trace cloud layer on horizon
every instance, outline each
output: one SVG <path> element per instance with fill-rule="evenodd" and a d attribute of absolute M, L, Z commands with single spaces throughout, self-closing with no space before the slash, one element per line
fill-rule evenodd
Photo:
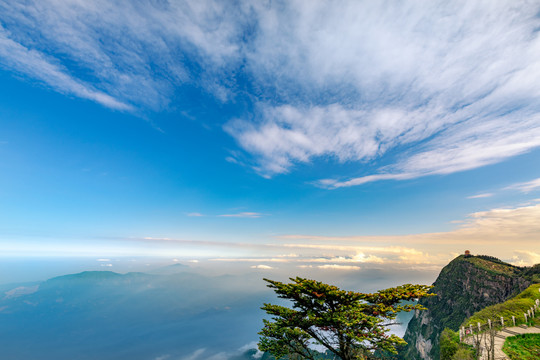
<path fill-rule="evenodd" d="M 6 254 L 33 256 L 46 256 L 62 254 L 72 256 L 96 256 L 103 261 L 115 256 L 140 256 L 173 257 L 198 264 L 210 262 L 232 264 L 265 271 L 284 271 L 292 266 L 298 268 L 311 268 L 348 271 L 389 266 L 396 268 L 426 270 L 438 270 L 454 257 L 469 249 L 474 254 L 491 255 L 520 266 L 532 265 L 540 261 L 537 245 L 540 234 L 540 199 L 531 203 L 505 208 L 498 208 L 472 213 L 453 230 L 445 232 L 379 236 L 360 235 L 356 236 L 323 236 L 315 234 L 291 234 L 262 239 L 252 238 L 250 242 L 210 241 L 155 237 L 111 239 L 93 246 L 61 243 L 56 246 L 53 242 L 45 244 L 41 241 L 24 245 L 12 241 L 3 244 Z"/>
<path fill-rule="evenodd" d="M 225 122 L 224 128 L 251 157 L 253 169 L 267 177 L 292 171 L 297 164 L 322 161 L 359 164 L 358 176 L 321 179 L 315 184 L 327 188 L 347 187 L 381 180 L 406 179 L 435 174 L 445 174 L 477 168 L 528 152 L 540 146 L 540 72 L 539 5 L 533 2 L 516 3 L 512 1 L 401 2 L 397 3 L 347 1 L 340 3 L 293 1 L 280 3 L 203 1 L 196 3 L 184 1 L 95 1 L 91 2 L 42 0 L 21 2 L 0 1 L 0 66 L 41 82 L 59 92 L 91 100 L 113 109 L 127 111 L 146 109 L 158 111 L 167 107 L 179 87 L 192 86 L 212 95 L 217 102 L 230 102 L 243 95 L 250 98 L 256 111 Z M 389 165 L 377 166 L 374 161 L 387 156 Z"/>
<path fill-rule="evenodd" d="M 350 236 L 284 235 L 277 238 L 278 242 L 273 244 L 273 249 L 266 248 L 265 254 L 280 251 L 289 254 L 285 256 L 241 257 L 222 257 L 214 260 L 222 261 L 292 264 L 302 267 L 311 266 L 320 267 L 326 265 L 326 269 L 346 269 L 350 270 L 354 267 L 387 265 L 424 268 L 440 267 L 467 249 L 474 254 L 484 254 L 491 255 L 520 266 L 537 264 L 540 260 L 536 247 L 540 230 L 538 220 L 540 216 L 540 203 L 536 202 L 513 207 L 492 209 L 473 213 L 454 230 L 446 232 L 387 236 Z"/>

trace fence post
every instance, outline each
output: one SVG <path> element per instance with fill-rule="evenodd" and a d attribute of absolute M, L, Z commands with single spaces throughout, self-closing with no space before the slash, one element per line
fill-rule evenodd
<path fill-rule="evenodd" d="M 504 319 L 501 315 L 500 319 L 502 328 L 503 326 L 504 328 L 505 323 L 504 325 Z"/>
<path fill-rule="evenodd" d="M 513 324 L 514 328 L 516 325 L 516 323 L 515 316 L 512 316 Z"/>

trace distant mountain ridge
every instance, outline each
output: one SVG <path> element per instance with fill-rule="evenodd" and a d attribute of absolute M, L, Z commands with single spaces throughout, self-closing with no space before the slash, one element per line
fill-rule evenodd
<path fill-rule="evenodd" d="M 439 337 L 442 331 L 447 327 L 457 332 L 461 323 L 476 312 L 488 306 L 503 302 L 521 292 L 534 282 L 540 282 L 540 264 L 530 267 L 518 267 L 504 262 L 494 257 L 482 255 L 477 256 L 467 255 L 460 255 L 443 268 L 435 282 L 432 290 L 437 296 L 419 300 L 428 310 L 417 312 L 408 325 L 404 338 L 409 345 L 400 352 L 399 358 L 411 360 L 439 360 Z"/>
<path fill-rule="evenodd" d="M 259 305 L 270 299 L 257 274 L 241 275 L 204 276 L 187 271 L 178 272 L 185 267 L 175 265 L 170 268 L 159 269 L 167 274 L 128 273 L 122 274 L 109 271 L 89 271 L 56 277 L 39 283 L 17 284 L 4 288 L 0 296 L 0 344 L 2 360 L 86 360 L 101 359 L 106 360 L 129 359 L 135 360 L 184 359 L 204 360 L 212 357 L 238 359 L 250 359 L 253 351 L 245 354 L 240 348 L 256 340 L 262 314 Z M 244 284 L 257 284 L 253 288 Z"/>

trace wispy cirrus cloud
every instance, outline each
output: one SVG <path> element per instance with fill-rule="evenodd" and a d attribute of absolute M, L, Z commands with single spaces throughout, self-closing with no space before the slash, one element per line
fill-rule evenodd
<path fill-rule="evenodd" d="M 38 51 L 30 49 L 10 39 L 7 31 L 0 24 L 0 57 L 2 65 L 23 74 L 37 79 L 54 88 L 60 92 L 74 95 L 97 102 L 109 108 L 120 110 L 132 110 L 133 107 L 102 91 L 97 90 L 91 85 L 71 76 L 66 68 L 61 65 L 54 59 L 46 56 Z"/>
<path fill-rule="evenodd" d="M 291 1 L 281 3 L 200 1 L 196 2 L 117 1 L 33 0 L 22 2 L 0 0 L 0 63 L 2 67 L 46 84 L 58 92 L 91 100 L 113 109 L 132 111 L 139 108 L 159 110 L 168 106 L 176 91 L 184 86 L 195 87 L 213 95 L 219 103 L 244 95 L 257 111 L 226 122 L 223 128 L 249 156 L 252 166 L 262 175 L 268 177 L 292 171 L 297 164 L 321 161 L 358 164 L 359 172 L 319 180 L 316 185 L 328 188 L 348 187 L 383 180 L 404 180 L 428 175 L 453 173 L 490 165 L 540 147 L 540 68 L 539 5 L 535 3 L 444 1 L 423 2 L 409 1 L 389 4 L 370 1 L 345 1 L 339 3 Z M 385 166 L 374 165 L 382 158 L 388 159 Z M 239 162 L 234 156 L 226 161 Z"/>
<path fill-rule="evenodd" d="M 538 4 L 531 3 L 518 7 L 512 2 L 471 3 L 459 2 L 404 3 L 390 5 L 370 2 L 347 2 L 338 7 L 324 3 L 310 4 L 292 1 L 286 10 L 270 9 L 272 16 L 260 16 L 261 31 L 250 59 L 255 72 L 262 78 L 275 77 L 274 85 L 280 88 L 284 104 L 260 103 L 257 121 L 233 120 L 225 128 L 244 149 L 257 158 L 256 170 L 267 176 L 288 172 L 297 164 L 330 158 L 342 163 L 355 162 L 363 166 L 387 155 L 396 157 L 390 165 L 368 170 L 366 176 L 351 178 L 334 178 L 319 180 L 318 185 L 330 188 L 353 186 L 381 180 L 400 180 L 435 174 L 447 174 L 493 164 L 513 156 L 520 155 L 540 146 L 539 85 L 533 80 L 540 75 L 540 41 L 536 30 L 540 24 Z"/>
<path fill-rule="evenodd" d="M 479 194 L 468 196 L 467 199 L 473 199 L 486 198 L 491 197 L 495 194 L 491 193 L 481 193 L 483 194 Z"/>
<path fill-rule="evenodd" d="M 241 212 L 239 213 L 218 215 L 219 217 L 238 218 L 259 218 L 263 216 L 264 216 L 264 214 L 255 212 Z"/>
<path fill-rule="evenodd" d="M 511 185 L 505 188 L 507 190 L 517 190 L 522 192 L 527 193 L 540 189 L 540 178 L 525 182 L 523 182 Z"/>
<path fill-rule="evenodd" d="M 191 212 L 193 213 L 188 213 L 187 216 L 190 217 L 204 217 L 205 215 L 198 212 Z"/>
<path fill-rule="evenodd" d="M 60 92 L 92 100 L 110 108 L 132 110 L 135 106 L 159 110 L 168 104 L 176 86 L 188 83 L 204 88 L 223 100 L 228 96 L 228 89 L 209 74 L 235 63 L 240 45 L 236 40 L 240 33 L 242 16 L 238 16 L 238 6 L 216 1 L 190 2 L 186 1 L 168 2 L 142 1 L 138 2 L 97 0 L 89 2 L 44 0 L 22 2 L 0 1 L 0 22 L 3 26 L 0 36 L 0 63 L 4 67 L 41 81 Z M 201 72 L 194 67 L 190 68 L 189 63 L 195 63 L 207 69 Z M 94 90 L 88 89 L 90 82 Z"/>

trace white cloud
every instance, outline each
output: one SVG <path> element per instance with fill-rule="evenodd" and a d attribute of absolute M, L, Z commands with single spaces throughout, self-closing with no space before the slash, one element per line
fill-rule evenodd
<path fill-rule="evenodd" d="M 35 50 L 30 49 L 10 39 L 7 31 L 0 24 L 0 64 L 15 71 L 42 81 L 60 92 L 65 93 L 94 101 L 111 108 L 119 110 L 132 110 L 131 106 L 101 91 L 95 89 L 91 86 L 71 76 L 66 68 L 58 64 L 55 59 L 49 59 L 46 55 Z"/>
<path fill-rule="evenodd" d="M 289 248 L 305 249 L 319 255 L 309 259 L 304 257 L 300 260 L 311 263 L 344 264 L 356 264 L 363 263 L 444 265 L 450 259 L 448 254 L 459 253 L 467 249 L 477 254 L 486 254 L 496 256 L 506 261 L 510 261 L 518 265 L 532 265 L 540 262 L 537 245 L 540 234 L 540 203 L 528 205 L 493 209 L 472 213 L 454 230 L 436 233 L 425 233 L 390 236 L 360 236 L 338 237 L 298 235 L 283 236 L 283 240 L 296 240 L 298 243 L 287 243 L 282 246 Z M 320 256 L 321 252 L 328 255 Z"/>
<path fill-rule="evenodd" d="M 203 217 L 204 215 L 200 213 L 196 212 L 191 212 L 193 213 L 188 213 L 187 216 L 192 217 Z"/>
<path fill-rule="evenodd" d="M 223 127 L 253 159 L 253 167 L 265 177 L 291 171 L 296 164 L 329 159 L 340 163 L 354 162 L 364 167 L 363 176 L 322 179 L 317 184 L 331 189 L 384 180 L 401 180 L 436 174 L 445 174 L 477 168 L 528 152 L 540 146 L 540 32 L 539 4 L 535 2 L 493 1 L 408 1 L 388 3 L 370 1 L 316 2 L 290 1 L 280 4 L 248 1 L 226 2 L 211 0 L 192 2 L 126 1 L 30 0 L 24 2 L 0 1 L 0 64 L 5 68 L 44 83 L 59 92 L 91 100 L 114 109 L 132 111 L 136 108 L 162 109 L 167 106 L 177 88 L 189 84 L 211 93 L 219 101 L 228 101 L 246 91 L 234 80 L 237 74 L 251 82 L 247 88 L 257 88 L 257 94 L 247 94 L 255 103 L 256 113 L 230 121 Z M 388 155 L 389 165 L 371 169 L 374 161 Z M 230 162 L 240 162 L 236 156 L 225 158 Z"/>
<path fill-rule="evenodd" d="M 228 214 L 223 214 L 218 216 L 220 217 L 224 217 L 243 218 L 259 218 L 263 216 L 264 214 L 259 213 L 255 212 L 240 212 L 242 213 Z"/>
<path fill-rule="evenodd" d="M 263 258 L 256 257 L 248 258 L 233 258 L 223 257 L 221 258 L 211 258 L 210 261 L 231 262 L 278 262 L 285 263 L 290 261 L 288 259 L 278 258 L 265 257 Z"/>
<path fill-rule="evenodd" d="M 420 174 L 396 174 L 382 174 L 370 175 L 356 178 L 348 179 L 350 180 L 341 181 L 334 179 L 322 179 L 313 183 L 320 187 L 326 188 L 333 189 L 344 187 L 355 186 L 362 185 L 371 182 L 383 180 L 402 180 L 414 178 L 420 176 Z"/>
<path fill-rule="evenodd" d="M 260 264 L 262 265 L 257 265 L 251 266 L 251 268 L 256 269 L 261 269 L 268 270 L 273 269 L 275 268 L 267 265 Z"/>
<path fill-rule="evenodd" d="M 458 237 L 465 237 L 471 239 L 483 239 L 486 241 L 503 241 L 513 238 L 518 239 L 523 243 L 537 240 L 538 234 L 540 234 L 540 224 L 537 219 L 540 219 L 540 204 L 503 208 L 497 208 L 486 211 L 477 212 L 470 214 L 468 219 L 461 228 L 448 234 Z"/>
<path fill-rule="evenodd" d="M 287 254 L 282 254 L 276 256 L 279 258 L 298 258 L 299 256 L 299 255 L 294 253 L 291 253 Z"/>
<path fill-rule="evenodd" d="M 330 157 L 340 162 L 368 162 L 392 152 L 400 154 L 392 165 L 377 169 L 366 176 L 350 179 L 323 179 L 318 185 L 332 188 L 356 185 L 387 179 L 405 179 L 434 174 L 446 174 L 492 164 L 529 151 L 540 146 L 539 85 L 535 80 L 540 74 L 540 40 L 536 30 L 540 24 L 538 4 L 522 4 L 518 7 L 512 2 L 421 2 L 381 3 L 352 1 L 340 4 L 293 2 L 284 10 L 273 8 L 262 10 L 259 16 L 261 30 L 248 57 L 251 68 L 259 77 L 270 80 L 279 89 L 285 104 L 264 103 L 259 106 L 258 122 L 235 119 L 224 127 L 244 149 L 258 158 L 257 170 L 266 176 L 288 172 L 296 164 Z"/>
<path fill-rule="evenodd" d="M 254 359 L 258 359 L 262 357 L 264 354 L 264 352 L 261 352 L 258 348 L 258 343 L 255 341 L 253 341 L 241 347 L 238 351 L 242 354 L 249 350 L 254 349 L 256 350 L 256 352 L 253 356 Z"/>
<path fill-rule="evenodd" d="M 522 192 L 527 193 L 540 189 L 540 178 L 539 178 L 526 182 L 518 183 L 505 188 L 505 189 L 510 190 L 518 190 Z"/>
<path fill-rule="evenodd" d="M 334 104 L 325 107 L 297 108 L 286 105 L 275 108 L 264 108 L 262 122 L 254 124 L 239 120 L 229 123 L 224 129 L 237 138 L 242 147 L 260 158 L 260 165 L 257 170 L 266 174 L 287 173 L 294 163 L 311 161 L 315 157 L 332 156 L 340 162 L 355 161 L 368 161 L 382 156 L 390 150 L 402 146 L 421 144 L 403 153 L 395 164 L 378 169 L 378 173 L 342 181 L 334 179 L 324 179 L 317 182 L 321 186 L 332 188 L 358 185 L 379 180 L 401 180 L 436 174 L 447 174 L 471 169 L 499 162 L 507 158 L 525 153 L 540 146 L 540 114 L 533 114 L 528 106 L 517 108 L 508 114 L 492 114 L 494 106 L 499 107 L 502 100 L 492 93 L 486 97 L 493 100 L 483 105 L 476 103 L 468 108 L 453 112 L 449 109 L 456 105 L 449 103 L 447 108 L 429 110 L 429 106 L 412 111 L 382 109 L 369 112 L 347 109 L 340 105 Z"/>
<path fill-rule="evenodd" d="M 276 107 L 262 106 L 260 110 L 263 121 L 257 124 L 240 120 L 229 123 L 224 129 L 235 137 L 243 148 L 261 158 L 261 167 L 259 171 L 273 173 L 286 172 L 294 162 L 308 162 L 312 157 L 330 155 L 342 162 L 354 160 L 369 160 L 377 157 L 399 142 L 406 143 L 420 140 L 431 134 L 413 130 L 416 125 L 425 126 L 424 121 L 416 119 L 402 110 L 387 108 L 374 110 L 369 112 L 349 109 L 337 103 L 326 106 L 318 106 L 307 108 L 300 108 L 289 105 Z M 426 116 L 418 114 L 419 118 Z"/>
<path fill-rule="evenodd" d="M 359 266 L 349 265 L 328 264 L 327 264 L 325 265 L 320 265 L 316 267 L 323 269 L 342 270 L 359 270 L 361 269 Z"/>
<path fill-rule="evenodd" d="M 166 105 L 176 86 L 198 80 L 198 84 L 222 99 L 228 96 L 227 89 L 208 75 L 213 72 L 219 72 L 223 66 L 234 64 L 238 54 L 240 44 L 235 41 L 239 34 L 240 18 L 237 5 L 214 1 L 190 2 L 186 1 L 166 2 L 142 1 L 138 2 L 97 0 L 88 2 L 76 1 L 33 0 L 25 2 L 0 2 L 0 19 L 11 34 L 2 31 L 0 43 L 0 61 L 4 66 L 45 82 L 56 90 L 93 100 L 109 107 L 130 110 L 128 103 L 158 109 Z M 209 69 L 192 79 L 192 75 L 185 64 L 188 57 Z M 89 90 L 82 85 L 82 77 L 92 81 L 101 91 Z M 46 58 L 64 66 L 51 64 Z"/>
<path fill-rule="evenodd" d="M 233 157 L 229 156 L 225 158 L 226 161 L 234 164 L 238 164 L 238 160 Z"/>
<path fill-rule="evenodd" d="M 494 195 L 491 193 L 481 193 L 483 194 L 471 195 L 473 196 L 468 196 L 467 199 L 471 199 L 486 198 L 491 197 Z"/>
<path fill-rule="evenodd" d="M 431 264 L 436 263 L 440 260 L 427 253 L 414 248 L 392 245 L 366 246 L 364 241 L 360 240 L 349 243 L 344 243 L 338 239 L 335 243 L 332 241 L 320 244 L 311 243 L 307 244 L 297 243 L 275 244 L 276 249 L 285 248 L 294 248 L 300 250 L 304 253 L 302 256 L 288 257 L 283 257 L 279 255 L 272 257 L 240 257 L 211 259 L 212 261 L 231 262 L 242 263 L 240 262 L 255 263 L 279 263 L 285 265 L 295 263 L 301 268 L 328 265 L 358 266 L 362 264 L 376 265 L 385 264 Z M 267 265 L 252 265 L 251 268 L 256 269 L 275 269 Z M 394 243 L 399 243 L 402 238 L 398 237 L 393 238 Z M 318 237 L 313 237 L 315 243 Z"/>
<path fill-rule="evenodd" d="M 540 253 L 539 253 L 532 251 L 520 251 L 516 250 L 511 262 L 515 265 L 520 266 L 527 266 L 533 264 L 540 264 Z"/>

